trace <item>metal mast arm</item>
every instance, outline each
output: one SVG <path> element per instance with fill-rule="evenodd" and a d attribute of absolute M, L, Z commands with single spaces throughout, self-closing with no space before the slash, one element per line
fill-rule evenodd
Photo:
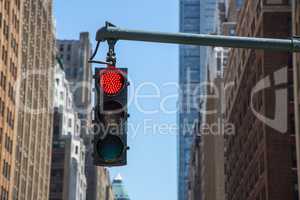
<path fill-rule="evenodd" d="M 295 52 L 300 52 L 300 38 L 296 37 L 289 39 L 262 38 L 248 37 L 229 36 L 213 35 L 201 34 L 179 33 L 150 32 L 146 31 L 136 30 L 129 30 L 118 28 L 111 24 L 107 22 L 105 27 L 98 30 L 96 37 L 96 41 L 117 40 L 127 40 L 140 41 L 153 42 L 164 43 L 183 44 L 188 45 L 211 46 L 241 48 L 262 49 L 269 50 L 273 50 Z"/>

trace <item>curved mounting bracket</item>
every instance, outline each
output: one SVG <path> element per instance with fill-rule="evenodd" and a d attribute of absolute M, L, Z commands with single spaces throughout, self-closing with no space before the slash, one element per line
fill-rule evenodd
<path fill-rule="evenodd" d="M 97 31 L 96 37 L 96 41 L 100 41 L 102 42 L 108 40 L 117 40 L 118 38 L 113 36 L 110 34 L 109 33 L 108 29 L 112 27 L 113 27 L 117 28 L 116 27 L 115 25 L 109 22 L 105 22 L 105 26 L 101 28 Z"/>
<path fill-rule="evenodd" d="M 100 29 L 97 33 L 97 45 L 94 52 L 89 60 L 89 63 L 106 64 L 104 65 L 114 66 L 116 65 L 116 61 L 115 46 L 117 42 L 117 39 L 107 39 L 107 37 L 103 36 L 101 36 L 101 39 L 98 39 L 98 35 L 103 35 L 103 33 L 105 33 L 108 27 L 117 27 L 109 22 L 106 22 L 106 26 Z M 98 61 L 94 60 L 95 57 L 97 53 L 101 42 L 105 42 L 103 41 L 107 41 L 109 47 L 106 59 L 106 61 Z"/>

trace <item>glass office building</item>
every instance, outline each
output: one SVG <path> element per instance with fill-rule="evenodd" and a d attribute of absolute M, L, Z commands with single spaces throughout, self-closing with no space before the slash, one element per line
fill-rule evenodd
<path fill-rule="evenodd" d="M 178 200 L 187 200 L 188 192 L 188 187 L 189 167 L 191 146 L 195 135 L 193 130 L 195 125 L 201 118 L 200 108 L 201 94 L 205 94 L 205 86 L 201 86 L 201 83 L 205 82 L 206 76 L 205 64 L 207 51 L 206 47 L 189 46 L 181 45 L 179 52 L 179 78 L 180 92 L 179 101 L 178 122 L 179 126 L 178 141 Z M 197 33 L 210 33 L 214 32 L 214 16 L 217 4 L 217 0 L 180 0 L 180 32 Z"/>

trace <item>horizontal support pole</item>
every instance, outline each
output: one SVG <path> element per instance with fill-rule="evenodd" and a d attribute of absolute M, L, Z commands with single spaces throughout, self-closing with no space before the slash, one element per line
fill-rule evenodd
<path fill-rule="evenodd" d="M 106 23 L 106 26 L 98 30 L 96 37 L 96 41 L 117 40 L 126 40 L 137 41 L 154 42 L 161 43 L 182 44 L 186 45 L 209 46 L 221 47 L 242 48 L 258 49 L 271 50 L 286 51 L 293 52 L 300 52 L 300 38 L 296 37 L 289 39 L 262 38 L 248 37 L 228 36 L 216 35 L 200 34 L 178 33 L 153 32 L 138 30 L 129 30 L 118 28 L 109 23 Z"/>

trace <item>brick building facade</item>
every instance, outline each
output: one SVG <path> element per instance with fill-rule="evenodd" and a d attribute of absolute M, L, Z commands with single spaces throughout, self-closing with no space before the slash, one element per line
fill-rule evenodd
<path fill-rule="evenodd" d="M 225 83 L 234 83 L 234 85 L 226 89 L 226 121 L 234 124 L 236 132 L 234 136 L 227 136 L 226 141 L 225 163 L 226 185 L 226 197 L 228 200 L 249 199 L 272 200 L 293 199 L 297 199 L 298 194 L 296 189 L 297 179 L 297 169 L 295 153 L 294 103 L 293 98 L 293 72 L 292 55 L 285 52 L 276 52 L 259 50 L 241 49 L 232 49 L 229 56 L 227 68 L 225 75 Z M 291 36 L 291 8 L 290 1 L 286 0 L 247 0 L 238 17 L 237 30 L 236 28 L 237 35 L 255 37 L 287 38 Z M 278 106 L 283 112 L 278 113 L 283 120 L 277 121 L 275 125 L 266 123 L 268 120 L 259 120 L 259 114 L 269 119 L 276 120 Z M 257 83 L 265 78 L 265 82 L 258 86 Z M 283 95 L 281 99 L 277 98 L 280 91 Z M 253 90 L 255 87 L 259 87 L 257 91 Z M 286 128 L 281 129 L 277 127 L 285 127 L 286 122 Z"/>
<path fill-rule="evenodd" d="M 300 88 L 300 54 L 295 52 L 294 57 L 294 90 L 295 96 L 294 94 L 295 99 L 298 98 L 298 101 L 295 101 L 295 123 L 295 127 L 296 133 L 300 133 L 300 103 L 296 103 L 297 102 L 299 102 Z M 293 35 L 299 37 L 300 35 L 300 0 L 293 0 L 293 7 L 292 11 L 293 19 Z M 300 135 L 296 134 L 297 154 L 297 165 L 300 166 Z M 300 171 L 298 168 L 298 182 L 300 182 Z M 300 191 L 300 187 L 298 184 L 298 191 Z"/>
<path fill-rule="evenodd" d="M 20 59 L 20 53 L 19 51 L 21 34 L 20 32 L 21 10 L 21 4 L 20 0 L 2 0 L 0 3 L 0 76 L 0 199 L 9 199 L 12 195 L 13 173 L 14 167 L 13 159 L 14 159 L 13 147 L 16 143 L 15 131 L 17 127 L 16 124 L 16 96 L 17 88 L 14 87 L 19 73 Z"/>

